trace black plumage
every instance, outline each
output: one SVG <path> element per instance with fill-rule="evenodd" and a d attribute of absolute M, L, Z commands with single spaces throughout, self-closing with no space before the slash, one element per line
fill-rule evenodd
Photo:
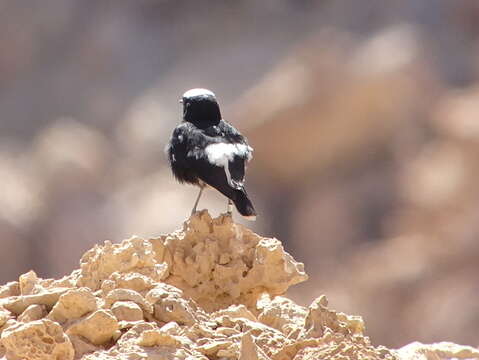
<path fill-rule="evenodd" d="M 208 185 L 216 189 L 228 198 L 228 212 L 231 212 L 231 201 L 240 214 L 250 219 L 254 219 L 256 215 L 253 205 L 249 199 L 244 186 L 246 164 L 252 157 L 253 149 L 249 146 L 246 138 L 242 135 L 231 125 L 222 119 L 220 109 L 214 94 L 210 91 L 205 89 L 193 89 L 186 92 L 180 100 L 183 104 L 183 120 L 174 130 L 166 149 L 168 158 L 173 174 L 181 182 L 200 186 L 200 191 L 192 212 L 194 213 L 204 187 Z"/>

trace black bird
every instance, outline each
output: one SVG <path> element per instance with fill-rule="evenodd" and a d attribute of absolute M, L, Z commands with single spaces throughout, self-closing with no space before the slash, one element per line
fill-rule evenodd
<path fill-rule="evenodd" d="M 192 215 L 195 211 L 204 188 L 208 185 L 216 189 L 228 198 L 228 214 L 232 213 L 232 202 L 240 214 L 251 220 L 255 220 L 256 212 L 244 188 L 246 163 L 251 160 L 253 149 L 249 146 L 246 138 L 242 135 L 231 125 L 222 119 L 219 106 L 214 93 L 206 89 L 190 89 L 184 93 L 180 101 L 183 105 L 183 120 L 174 130 L 171 138 L 166 148 L 168 158 L 173 174 L 180 183 L 189 183 L 201 187 L 193 208 Z"/>

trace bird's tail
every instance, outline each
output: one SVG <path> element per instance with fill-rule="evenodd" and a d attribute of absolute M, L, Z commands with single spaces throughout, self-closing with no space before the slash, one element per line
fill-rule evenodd
<path fill-rule="evenodd" d="M 245 190 L 239 190 L 235 191 L 235 197 L 236 198 L 232 199 L 234 203 L 236 208 L 241 215 L 247 219 L 252 221 L 256 220 L 256 212 L 252 203 L 248 197 L 248 196 Z"/>

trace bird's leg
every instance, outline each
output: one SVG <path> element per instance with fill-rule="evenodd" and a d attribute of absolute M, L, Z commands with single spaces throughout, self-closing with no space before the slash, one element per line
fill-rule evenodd
<path fill-rule="evenodd" d="M 191 214 L 193 215 L 196 211 L 197 206 L 199 202 L 201 196 L 204 188 L 204 186 L 200 185 L 200 190 L 193 207 L 192 212 Z"/>
<path fill-rule="evenodd" d="M 231 216 L 232 214 L 233 207 L 233 203 L 231 199 L 228 199 L 227 214 Z"/>

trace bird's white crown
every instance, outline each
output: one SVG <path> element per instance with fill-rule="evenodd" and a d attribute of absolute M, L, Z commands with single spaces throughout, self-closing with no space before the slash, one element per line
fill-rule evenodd
<path fill-rule="evenodd" d="M 211 91 L 207 89 L 201 88 L 195 88 L 187 91 L 183 94 L 183 98 L 191 98 L 204 95 L 205 96 L 211 96 L 215 98 L 215 94 Z"/>

